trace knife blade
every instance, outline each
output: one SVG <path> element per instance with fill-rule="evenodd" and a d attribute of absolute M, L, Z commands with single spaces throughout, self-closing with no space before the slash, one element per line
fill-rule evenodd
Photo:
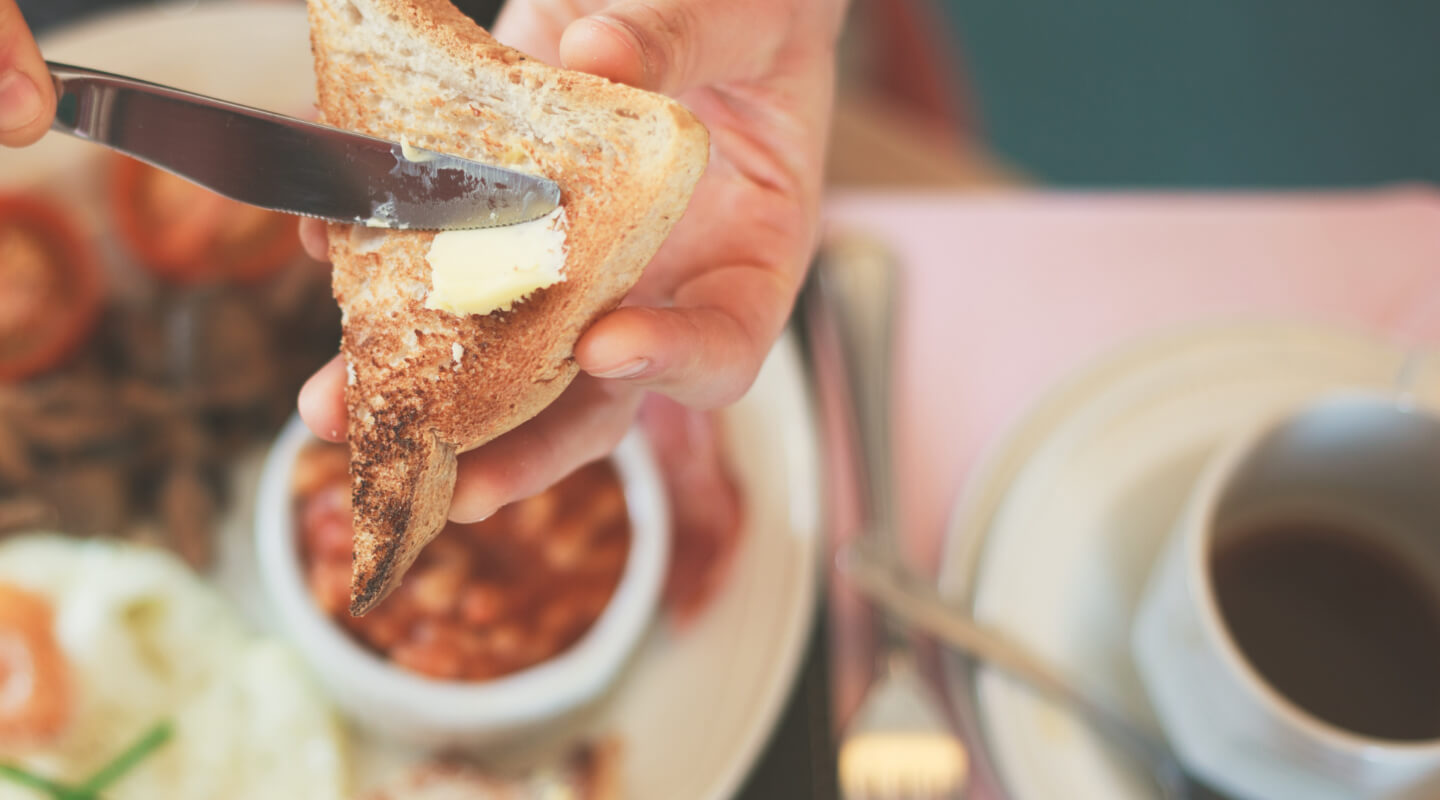
<path fill-rule="evenodd" d="M 109 147 L 237 201 L 276 211 L 380 228 L 443 230 L 502 226 L 536 219 L 553 211 L 560 202 L 559 185 L 547 179 L 446 154 L 437 153 L 119 75 L 47 61 L 57 90 L 58 110 L 52 129 Z"/>

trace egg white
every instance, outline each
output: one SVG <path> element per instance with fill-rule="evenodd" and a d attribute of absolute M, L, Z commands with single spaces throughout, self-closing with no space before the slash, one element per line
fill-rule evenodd
<path fill-rule="evenodd" d="M 72 721 L 61 739 L 38 750 L 10 751 L 0 742 L 0 759 L 62 782 L 79 782 L 161 719 L 172 719 L 176 732 L 169 742 L 106 793 L 106 800 L 338 800 L 346 795 L 345 733 L 295 657 L 280 643 L 249 634 L 220 596 L 174 556 L 154 548 L 102 540 L 80 540 L 54 535 L 31 535 L 0 543 L 0 579 L 46 596 L 54 607 L 56 636 L 69 661 L 76 702 Z M 0 800 L 35 800 L 35 793 L 0 780 Z"/>

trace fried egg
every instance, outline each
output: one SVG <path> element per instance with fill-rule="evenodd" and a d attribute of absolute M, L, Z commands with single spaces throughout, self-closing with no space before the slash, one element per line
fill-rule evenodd
<path fill-rule="evenodd" d="M 0 744 L 0 760 L 61 783 L 79 783 L 162 719 L 174 723 L 173 738 L 105 792 L 107 800 L 338 800 L 347 794 L 344 731 L 298 661 L 283 644 L 250 634 L 222 598 L 178 559 L 159 549 L 110 541 L 35 534 L 0 543 L 0 580 L 43 596 L 53 605 L 55 636 L 67 660 L 74 701 L 69 722 L 58 737 L 41 745 Z M 34 791 L 0 780 L 0 800 L 35 800 Z"/>

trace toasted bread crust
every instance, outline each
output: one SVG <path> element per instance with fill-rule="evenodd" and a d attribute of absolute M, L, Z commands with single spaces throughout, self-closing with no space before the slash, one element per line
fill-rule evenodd
<path fill-rule="evenodd" d="M 592 76 L 547 66 L 497 42 L 446 0 L 309 0 L 321 116 L 329 124 L 394 140 L 404 136 L 415 146 L 500 164 L 547 177 L 560 184 L 567 223 L 565 281 L 534 293 L 508 312 L 463 316 L 424 307 L 431 283 L 425 255 L 435 234 L 415 231 L 376 232 L 335 225 L 329 231 L 335 295 L 345 314 L 342 350 L 352 377 L 347 389 L 356 535 L 351 613 L 363 614 L 393 588 L 416 554 L 443 526 L 453 488 L 456 454 L 480 446 L 536 415 L 562 392 L 578 372 L 571 356 L 576 339 L 595 319 L 617 306 L 683 212 L 708 154 L 708 134 L 691 113 L 670 99 Z"/>
<path fill-rule="evenodd" d="M 580 743 L 567 754 L 529 773 L 492 775 L 473 765 L 442 759 L 415 765 L 393 777 L 388 784 L 363 795 L 363 800 L 521 800 L 531 798 L 561 796 L 584 800 L 617 800 L 624 794 L 621 770 L 624 746 L 617 737 L 609 736 L 597 741 Z M 559 792 L 555 792 L 556 786 L 565 787 Z"/>

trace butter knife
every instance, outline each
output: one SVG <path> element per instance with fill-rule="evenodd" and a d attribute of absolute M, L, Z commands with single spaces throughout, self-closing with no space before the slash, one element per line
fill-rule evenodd
<path fill-rule="evenodd" d="M 122 76 L 47 61 L 57 91 L 58 109 L 52 129 L 109 147 L 240 202 L 282 212 L 374 227 L 446 230 L 508 225 L 543 217 L 559 205 L 560 189 L 553 181 L 496 166 L 429 151 Z"/>

